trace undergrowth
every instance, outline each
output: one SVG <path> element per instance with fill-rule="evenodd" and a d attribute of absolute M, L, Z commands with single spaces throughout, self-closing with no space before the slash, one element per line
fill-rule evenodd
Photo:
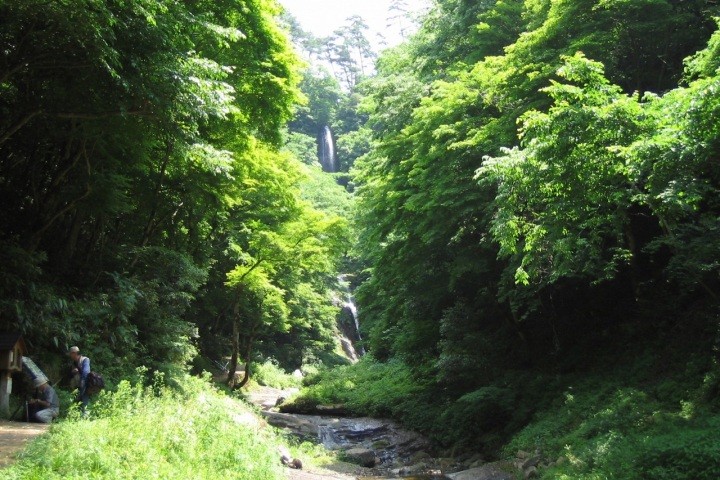
<path fill-rule="evenodd" d="M 352 413 L 374 416 L 392 416 L 399 413 L 404 403 L 415 394 L 420 392 L 421 388 L 413 378 L 410 369 L 398 360 L 385 363 L 378 362 L 366 355 L 358 364 L 336 367 L 331 369 L 321 370 L 305 379 L 305 386 L 300 395 L 290 400 L 284 409 L 298 411 L 311 411 L 319 405 L 342 404 Z"/>
<path fill-rule="evenodd" d="M 410 367 L 397 360 L 382 364 L 367 356 L 356 365 L 323 371 L 306 379 L 305 387 L 284 409 L 291 411 L 311 411 L 320 404 L 343 404 L 352 414 L 391 417 L 427 435 L 450 454 L 479 450 L 488 455 L 513 460 L 518 451 L 541 453 L 543 467 L 540 471 L 542 478 L 567 480 L 642 479 L 665 480 L 707 480 L 716 478 L 720 463 L 720 411 L 716 394 L 720 376 L 716 363 L 707 371 L 708 365 L 688 356 L 684 364 L 660 376 L 650 357 L 639 355 L 634 362 L 621 362 L 616 368 L 562 375 L 507 371 L 495 383 L 455 397 L 441 393 L 433 383 L 422 383 Z"/>
<path fill-rule="evenodd" d="M 252 377 L 253 381 L 261 385 L 281 389 L 296 388 L 301 386 L 302 379 L 288 373 L 281 368 L 276 361 L 270 359 L 262 363 L 253 364 L 252 369 L 253 374 Z"/>
<path fill-rule="evenodd" d="M 285 478 L 278 460 L 277 445 L 281 441 L 272 429 L 264 428 L 250 410 L 239 403 L 211 389 L 205 381 L 189 378 L 182 381 L 178 388 L 170 389 L 158 375 L 150 386 L 122 381 L 115 392 L 103 392 L 94 403 L 88 418 L 82 419 L 76 409 L 66 419 L 54 424 L 49 434 L 32 443 L 21 455 L 18 463 L 3 472 L 3 478 L 21 480 L 78 478 L 101 479 L 200 479 L 271 480 Z"/>
<path fill-rule="evenodd" d="M 505 455 L 510 457 L 519 450 L 541 452 L 545 458 L 559 460 L 558 464 L 543 471 L 543 479 L 577 479 L 596 480 L 608 478 L 668 480 L 693 480 L 716 479 L 720 463 L 720 415 L 707 410 L 690 400 L 679 402 L 674 409 L 669 409 L 650 394 L 638 388 L 630 387 L 617 388 L 608 383 L 586 382 L 564 392 L 561 399 L 550 408 L 538 414 L 534 421 L 516 435 L 505 447 Z"/>

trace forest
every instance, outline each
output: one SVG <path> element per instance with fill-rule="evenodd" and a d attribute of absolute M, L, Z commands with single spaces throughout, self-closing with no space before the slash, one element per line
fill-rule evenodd
<path fill-rule="evenodd" d="M 363 18 L 351 17 L 328 39 L 312 34 L 273 0 L 75 0 L 69 1 L 5 0 L 0 9 L 0 331 L 21 331 L 33 355 L 50 372 L 59 376 L 67 347 L 81 343 L 114 386 L 135 375 L 138 366 L 169 379 L 221 368 L 233 390 L 260 381 L 267 370 L 305 373 L 302 390 L 282 409 L 310 413 L 320 405 L 343 404 L 352 414 L 392 418 L 425 435 L 443 452 L 480 452 L 489 459 L 506 459 L 526 450 L 542 457 L 541 479 L 716 479 L 720 459 L 720 6 L 713 0 L 435 0 L 420 18 L 406 13 L 406 1 L 393 1 L 396 19 L 409 25 L 402 44 L 377 52 Z M 344 296 L 356 298 L 360 316 L 348 310 Z"/>

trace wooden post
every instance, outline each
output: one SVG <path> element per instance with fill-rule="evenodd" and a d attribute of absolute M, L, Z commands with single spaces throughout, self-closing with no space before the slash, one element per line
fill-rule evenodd
<path fill-rule="evenodd" d="M 8 417 L 10 413 L 9 408 L 9 398 L 12 388 L 12 379 L 10 371 L 0 372 L 0 414 Z"/>

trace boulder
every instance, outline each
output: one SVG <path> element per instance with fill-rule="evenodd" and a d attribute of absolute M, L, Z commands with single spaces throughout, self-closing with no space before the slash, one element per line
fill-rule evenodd
<path fill-rule="evenodd" d="M 533 466 L 530 466 L 524 473 L 524 478 L 527 480 L 531 479 L 536 478 L 540 475 L 539 474 L 537 467 Z"/>
<path fill-rule="evenodd" d="M 370 468 L 375 467 L 378 462 L 375 454 L 372 450 L 364 448 L 352 448 L 344 452 L 344 459 L 349 462 L 357 464 L 364 467 Z"/>
<path fill-rule="evenodd" d="M 419 463 L 417 464 L 403 467 L 398 469 L 394 469 L 392 472 L 394 475 L 403 477 L 404 476 L 411 476 L 424 473 L 428 468 L 427 464 L 423 463 Z"/>
<path fill-rule="evenodd" d="M 316 410 L 319 415 L 326 416 L 347 416 L 349 412 L 345 405 L 341 404 L 337 404 L 335 405 L 317 405 Z"/>
<path fill-rule="evenodd" d="M 543 459 L 541 457 L 536 455 L 531 457 L 524 460 L 521 467 L 524 471 L 532 467 L 537 467 Z"/>
<path fill-rule="evenodd" d="M 421 450 L 412 455 L 410 459 L 410 463 L 412 464 L 416 464 L 429 459 L 431 458 L 431 455 L 429 454 L 425 451 Z"/>
<path fill-rule="evenodd" d="M 520 449 L 517 453 L 516 457 L 519 459 L 523 459 L 523 460 L 527 459 L 531 457 L 531 454 L 525 451 L 521 450 Z"/>
<path fill-rule="evenodd" d="M 318 438 L 318 427 L 314 424 L 306 420 L 293 415 L 267 411 L 263 411 L 262 414 L 270 425 L 279 428 L 285 428 L 296 434 L 305 437 Z"/>
<path fill-rule="evenodd" d="M 453 480 L 515 480 L 516 478 L 517 471 L 512 465 L 505 462 L 495 462 L 484 465 L 480 467 L 467 470 L 448 475 L 449 478 Z"/>
<path fill-rule="evenodd" d="M 471 464 L 479 462 L 484 462 L 484 456 L 481 454 L 477 453 L 466 457 L 463 461 L 464 463 Z"/>

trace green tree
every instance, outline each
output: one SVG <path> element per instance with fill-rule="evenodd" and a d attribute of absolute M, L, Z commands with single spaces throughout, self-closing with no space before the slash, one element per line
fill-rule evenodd
<path fill-rule="evenodd" d="M 102 2 L 86 0 L 75 2 L 5 2 L 1 5 L 0 56 L 0 197 L 6 206 L 0 216 L 3 243 L 18 259 L 3 266 L 9 281 L 1 290 L 3 329 L 20 329 L 36 346 L 60 350 L 81 340 L 102 365 L 118 355 L 128 359 L 127 369 L 136 361 L 158 368 L 182 367 L 193 354 L 198 321 L 192 316 L 196 303 L 217 300 L 203 297 L 213 292 L 205 286 L 215 278 L 214 266 L 223 259 L 223 251 L 214 249 L 242 217 L 254 220 L 252 209 L 267 211 L 263 199 L 253 197 L 251 179 L 249 153 L 277 146 L 298 96 L 299 63 L 277 18 L 280 8 L 271 0 L 240 0 L 177 2 L 156 1 Z M 278 195 L 294 197 L 285 171 L 271 170 L 263 180 L 288 189 Z"/>

